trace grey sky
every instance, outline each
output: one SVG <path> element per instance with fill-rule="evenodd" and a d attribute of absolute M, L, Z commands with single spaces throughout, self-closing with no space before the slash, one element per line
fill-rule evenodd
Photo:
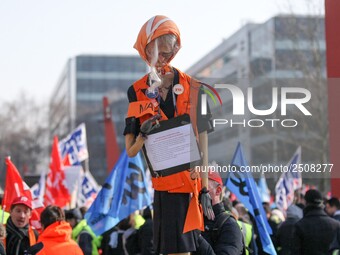
<path fill-rule="evenodd" d="M 194 63 L 247 22 L 263 22 L 278 13 L 287 13 L 292 12 L 302 14 L 310 12 L 323 12 L 323 0 L 308 5 L 309 0 L 297 0 L 293 1 L 285 0 L 239 0 L 235 1 L 225 0 L 175 0 L 167 1 L 145 0 L 141 1 L 89 0 L 0 0 L 0 104 L 4 101 L 11 101 L 19 97 L 21 91 L 41 102 L 48 100 L 63 68 L 68 58 L 81 54 L 138 54 L 132 47 L 141 26 L 151 17 L 158 14 L 166 15 L 176 22 L 181 32 L 182 38 L 182 48 L 172 63 L 183 71 Z"/>

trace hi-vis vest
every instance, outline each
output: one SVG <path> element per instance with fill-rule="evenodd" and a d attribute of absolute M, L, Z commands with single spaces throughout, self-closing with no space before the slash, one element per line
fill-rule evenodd
<path fill-rule="evenodd" d="M 72 239 L 78 243 L 79 243 L 78 236 L 84 231 L 91 235 L 92 239 L 91 243 L 92 245 L 92 255 L 99 255 L 99 253 L 98 249 L 99 249 L 101 244 L 102 236 L 96 236 L 92 230 L 87 224 L 86 220 L 84 219 L 80 221 L 72 231 Z"/>
<path fill-rule="evenodd" d="M 245 246 L 248 248 L 250 245 L 252 237 L 253 232 L 252 227 L 252 225 L 241 221 L 237 220 L 237 222 L 241 230 L 244 240 Z M 245 254 L 248 255 L 249 255 L 249 250 L 247 249 L 245 249 Z"/>
<path fill-rule="evenodd" d="M 204 230 L 204 224 L 202 210 L 198 202 L 198 194 L 201 187 L 200 180 L 194 179 L 196 180 L 191 179 L 189 170 L 162 177 L 153 177 L 152 180 L 153 188 L 158 191 L 167 191 L 173 193 L 193 193 L 193 196 L 190 202 L 183 233 L 196 229 Z M 183 93 L 177 95 L 176 103 L 177 113 L 178 115 L 189 114 L 193 128 L 198 138 L 196 112 L 198 93 L 200 88 L 200 84 L 189 76 L 177 70 L 179 77 L 179 82 L 184 88 Z M 158 113 L 159 107 L 157 100 L 148 98 L 144 93 L 149 86 L 147 85 L 148 75 L 146 75 L 132 85 L 136 94 L 137 101 L 129 103 L 127 117 L 134 117 L 139 119 L 141 124 L 152 116 Z M 162 117 L 160 121 L 168 119 L 161 109 L 160 112 Z"/>

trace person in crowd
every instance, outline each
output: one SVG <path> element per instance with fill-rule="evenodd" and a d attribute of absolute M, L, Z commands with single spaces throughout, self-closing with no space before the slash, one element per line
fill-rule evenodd
<path fill-rule="evenodd" d="M 333 239 L 333 240 L 330 245 L 329 250 L 329 255 L 339 255 L 340 253 L 340 228 L 339 228 L 336 233 L 336 234 Z"/>
<path fill-rule="evenodd" d="M 205 231 L 201 233 L 201 235 L 198 240 L 199 244 L 199 248 L 197 252 L 192 253 L 196 255 L 201 254 L 212 255 L 217 254 L 240 255 L 244 253 L 245 246 L 244 245 L 242 233 L 237 222 L 234 217 L 227 213 L 224 207 L 221 196 L 222 192 L 223 183 L 221 178 L 218 172 L 213 172 L 209 171 L 209 192 L 212 199 L 213 208 L 215 216 L 214 220 L 210 220 L 205 216 Z"/>
<path fill-rule="evenodd" d="M 286 220 L 281 223 L 278 227 L 276 238 L 277 244 L 276 242 L 276 247 L 279 255 L 294 255 L 292 252 L 294 226 L 296 222 L 300 220 L 303 216 L 303 212 L 301 208 L 294 204 L 293 204 L 288 207 L 286 214 L 287 215 Z"/>
<path fill-rule="evenodd" d="M 142 215 L 145 220 L 145 223 L 139 228 L 138 233 L 138 241 L 140 249 L 140 254 L 143 255 L 155 255 L 156 253 L 153 246 L 153 227 L 152 212 L 149 206 L 145 210 L 144 208 Z"/>
<path fill-rule="evenodd" d="M 30 226 L 29 221 L 32 215 L 32 202 L 29 197 L 23 196 L 19 196 L 14 199 L 11 204 L 10 211 L 10 216 L 7 221 L 6 228 L 7 235 L 6 240 L 6 251 L 7 255 L 21 255 L 31 246 L 35 244 L 38 237 L 38 232 Z"/>
<path fill-rule="evenodd" d="M 88 209 L 86 206 L 83 206 L 79 208 L 80 211 L 82 215 L 82 219 L 86 218 L 85 217 L 85 215 Z"/>
<path fill-rule="evenodd" d="M 306 204 L 304 192 L 303 193 L 301 188 L 297 190 L 294 193 L 294 201 L 295 199 L 294 203 L 303 210 L 305 208 Z"/>
<path fill-rule="evenodd" d="M 333 197 L 326 201 L 325 208 L 326 213 L 333 218 L 339 221 L 340 221 L 340 202 L 338 198 L 334 197 Z"/>
<path fill-rule="evenodd" d="M 126 255 L 131 255 L 140 254 L 139 237 L 138 233 L 141 226 L 145 223 L 145 219 L 141 216 L 139 211 L 135 211 L 129 215 L 129 223 L 130 227 L 126 230 L 124 232 L 122 238 L 123 244 L 123 248 Z"/>
<path fill-rule="evenodd" d="M 274 245 L 275 247 L 276 245 L 276 239 L 277 231 L 278 227 L 284 219 L 283 215 L 278 215 L 273 213 L 271 209 L 270 205 L 267 201 L 261 204 L 263 204 L 263 207 L 266 213 L 266 216 L 268 220 L 268 222 L 272 230 L 272 234 L 270 236 Z"/>
<path fill-rule="evenodd" d="M 6 224 L 8 217 L 10 216 L 8 212 L 5 212 L 2 208 L 2 206 L 3 194 L 0 194 L 0 219 L 3 219 L 3 224 Z"/>
<path fill-rule="evenodd" d="M 201 179 L 198 179 L 196 173 L 184 170 L 179 172 L 168 172 L 166 167 L 157 172 L 153 171 L 153 167 L 148 159 L 148 152 L 144 145 L 150 132 L 158 125 L 154 125 L 159 121 L 161 125 L 170 121 L 177 124 L 176 120 L 189 116 L 191 121 L 194 132 L 198 140 L 202 158 L 202 165 L 207 167 L 208 160 L 207 145 L 207 132 L 212 130 L 210 119 L 211 115 L 208 108 L 206 115 L 201 114 L 200 100 L 202 91 L 200 83 L 181 71 L 171 66 L 170 63 L 181 47 L 181 41 L 179 29 L 173 21 L 167 17 L 159 15 L 153 17 L 144 24 L 139 33 L 134 47 L 139 53 L 141 57 L 150 67 L 151 71 L 131 86 L 128 91 L 129 106 L 126 121 L 126 126 L 124 131 L 126 150 L 129 157 L 134 157 L 142 148 L 152 175 L 152 182 L 155 190 L 154 199 L 154 243 L 156 252 L 164 254 L 188 254 L 196 249 L 196 234 L 195 229 L 204 229 L 203 216 L 199 207 L 198 196 L 201 191 L 200 199 L 204 214 L 213 220 L 214 216 L 208 191 L 208 180 L 206 172 L 200 170 Z M 165 154 L 167 148 L 161 148 Z"/>
<path fill-rule="evenodd" d="M 131 227 L 130 220 L 129 216 L 119 222 L 116 226 L 107 231 L 103 233 L 101 245 L 102 255 L 118 255 L 125 254 L 123 242 L 123 235 L 125 231 Z"/>
<path fill-rule="evenodd" d="M 42 227 L 42 232 L 38 239 L 38 242 L 42 242 L 43 246 L 42 250 L 37 253 L 37 255 L 83 255 L 83 252 L 75 241 L 71 239 L 72 228 L 71 228 L 70 224 L 66 222 L 63 210 L 57 206 L 49 205 L 41 212 L 40 219 Z"/>
<path fill-rule="evenodd" d="M 4 225 L 2 224 L 0 224 L 0 255 L 6 255 L 5 244 L 4 246 L 4 241 L 6 237 L 6 229 Z"/>
<path fill-rule="evenodd" d="M 297 255 L 311 255 L 328 254 L 329 247 L 340 226 L 340 222 L 330 217 L 326 214 L 324 210 L 323 199 L 322 194 L 318 191 L 313 189 L 309 189 L 305 194 L 306 206 L 303 212 L 303 218 L 296 223 L 294 228 L 293 243 L 293 250 L 292 254 Z"/>
<path fill-rule="evenodd" d="M 238 212 L 239 220 L 240 220 L 249 224 L 252 224 L 251 218 L 249 213 L 245 206 L 241 203 L 239 202 L 237 203 L 236 203 L 234 207 L 237 211 Z"/>
<path fill-rule="evenodd" d="M 233 207 L 231 202 L 228 198 L 224 197 L 223 199 L 223 203 L 226 210 L 231 212 L 234 217 L 237 221 L 242 233 L 245 247 L 246 247 L 245 254 L 245 255 L 249 255 L 251 251 L 252 254 L 256 254 L 257 248 L 255 242 L 255 238 L 252 224 L 247 221 L 243 220 L 243 219 L 239 214 L 237 209 Z M 242 203 L 238 203 L 239 210 L 242 211 L 242 215 L 248 214 L 246 209 Z M 241 206 L 243 206 L 242 210 Z"/>
<path fill-rule="evenodd" d="M 72 231 L 72 239 L 76 241 L 82 250 L 84 254 L 85 255 L 99 255 L 99 251 L 98 250 L 100 247 L 101 237 L 97 237 L 93 232 L 91 228 L 87 225 L 87 223 L 85 219 L 83 219 L 81 211 L 77 208 L 72 208 L 74 209 L 66 210 L 65 213 L 65 217 L 66 221 L 70 224 L 73 230 Z"/>

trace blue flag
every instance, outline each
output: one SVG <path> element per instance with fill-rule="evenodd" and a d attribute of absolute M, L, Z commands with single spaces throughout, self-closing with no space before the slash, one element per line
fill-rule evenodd
<path fill-rule="evenodd" d="M 125 149 L 115 166 L 109 175 L 93 203 L 85 215 L 85 219 L 96 235 L 100 235 L 113 227 L 122 220 L 127 217 L 133 212 L 151 204 L 151 200 L 147 191 L 143 163 L 140 154 L 133 158 L 129 158 Z"/>
<path fill-rule="evenodd" d="M 302 178 L 300 173 L 297 168 L 301 162 L 301 148 L 300 145 L 288 163 L 286 167 L 287 171 L 282 173 L 275 187 L 275 201 L 277 206 L 281 211 L 285 213 L 289 206 L 293 203 L 295 190 L 302 187 Z"/>
<path fill-rule="evenodd" d="M 99 187 L 97 183 L 89 171 L 85 171 L 80 178 L 78 190 L 77 201 L 77 206 L 79 207 L 83 206 L 90 207 L 95 199 L 99 190 Z"/>
<path fill-rule="evenodd" d="M 262 174 L 260 180 L 259 178 L 258 184 L 257 184 L 260 195 L 262 202 L 266 202 L 269 203 L 270 201 L 270 195 L 266 180 L 264 174 Z"/>
<path fill-rule="evenodd" d="M 254 218 L 256 222 L 256 226 L 258 230 L 263 249 L 263 251 L 272 255 L 277 255 L 275 249 L 270 237 L 272 231 L 268 223 L 266 216 L 255 180 L 249 171 L 247 172 L 244 168 L 248 166 L 241 147 L 239 142 L 232 160 L 232 166 L 236 166 L 239 171 L 235 172 L 230 172 L 225 184 L 228 189 L 235 194 L 239 201 L 247 208 Z"/>

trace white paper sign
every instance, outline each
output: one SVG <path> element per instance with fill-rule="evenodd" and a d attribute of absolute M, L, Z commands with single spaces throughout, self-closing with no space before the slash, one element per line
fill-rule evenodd
<path fill-rule="evenodd" d="M 191 124 L 187 124 L 182 126 L 173 128 L 153 134 L 149 135 L 145 142 L 145 146 L 149 160 L 152 166 L 154 171 L 159 171 L 178 166 L 199 160 L 200 160 L 200 156 L 199 151 L 197 144 L 196 138 L 195 138 Z"/>

